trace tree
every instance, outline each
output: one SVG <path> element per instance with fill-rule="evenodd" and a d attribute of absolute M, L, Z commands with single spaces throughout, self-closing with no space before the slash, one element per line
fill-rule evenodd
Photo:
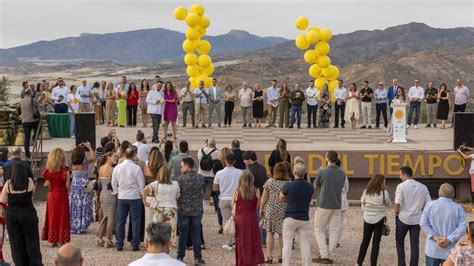
<path fill-rule="evenodd" d="M 5 103 L 7 103 L 9 99 L 9 93 L 11 88 L 10 87 L 10 83 L 7 77 L 3 76 L 0 82 L 0 102 Z"/>

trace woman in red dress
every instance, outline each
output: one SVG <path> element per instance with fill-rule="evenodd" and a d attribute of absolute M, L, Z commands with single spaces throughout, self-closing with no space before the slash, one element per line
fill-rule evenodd
<path fill-rule="evenodd" d="M 133 126 L 133 127 L 137 125 L 137 114 L 138 104 L 139 98 L 140 96 L 135 83 L 131 82 L 129 86 L 126 99 L 127 99 L 127 110 L 128 116 L 127 120 L 128 126 Z"/>
<path fill-rule="evenodd" d="M 51 243 L 53 247 L 70 242 L 70 220 L 69 203 L 68 190 L 70 182 L 69 177 L 69 170 L 66 166 L 66 156 L 64 150 L 57 148 L 49 153 L 46 168 L 43 174 L 45 181 L 45 186 L 49 187 L 46 210 L 45 222 L 42 233 L 42 239 Z"/>
<path fill-rule="evenodd" d="M 260 199 L 259 191 L 254 186 L 254 178 L 251 172 L 245 169 L 240 175 L 239 186 L 233 198 L 233 204 L 235 211 L 234 218 L 235 222 L 236 240 L 236 266 L 250 266 L 264 263 L 264 257 L 262 249 L 260 232 L 258 223 L 258 219 L 256 211 Z"/>

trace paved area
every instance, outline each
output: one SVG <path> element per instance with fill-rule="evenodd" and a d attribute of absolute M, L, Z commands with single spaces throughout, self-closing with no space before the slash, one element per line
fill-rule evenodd
<path fill-rule="evenodd" d="M 98 223 L 94 223 L 84 235 L 71 235 L 71 242 L 79 246 L 82 250 L 86 265 L 125 265 L 144 255 L 144 251 L 138 252 L 132 252 L 130 246 L 126 245 L 124 252 L 118 252 L 114 249 L 96 248 L 95 241 Z M 343 232 L 340 241 L 340 247 L 336 249 L 335 260 L 335 265 L 355 265 L 357 259 L 360 242 L 362 238 L 363 223 L 362 212 L 359 206 L 351 206 L 347 213 L 346 211 Z M 235 265 L 235 257 L 234 252 L 224 250 L 220 247 L 226 242 L 226 238 L 222 235 L 217 234 L 217 219 L 212 208 L 206 204 L 205 214 L 203 220 L 204 235 L 207 249 L 203 251 L 203 255 L 208 265 L 216 265 L 220 266 Z M 391 236 L 383 237 L 381 244 L 378 265 L 393 265 L 396 263 L 395 230 L 393 213 L 389 212 L 387 217 L 392 230 Z M 49 244 L 42 240 L 41 247 L 43 258 L 44 265 L 53 265 L 57 248 L 51 248 Z M 39 218 L 39 227 L 41 232 L 44 222 L 45 208 L 45 202 L 38 202 L 35 204 Z M 420 258 L 419 265 L 424 265 L 424 244 L 425 238 L 424 233 L 421 233 L 420 244 Z M 313 231 L 311 233 L 311 248 L 313 257 L 317 257 L 319 253 Z M 300 257 L 298 245 L 297 244 L 293 254 L 292 265 L 300 265 Z M 11 262 L 10 247 L 9 242 L 6 241 L 3 249 L 6 260 Z M 192 251 L 187 251 L 185 261 L 189 266 L 193 261 Z M 408 237 L 406 239 L 406 255 L 408 259 L 410 255 Z M 370 247 L 364 264 L 365 265 L 370 265 Z M 314 221 L 314 212 L 315 208 L 311 208 L 311 220 Z M 276 247 L 273 254 L 274 258 L 279 255 Z"/>
<path fill-rule="evenodd" d="M 252 149 L 258 151 L 271 151 L 279 138 L 284 138 L 288 144 L 288 150 L 293 151 L 326 150 L 330 149 L 341 150 L 452 150 L 453 136 L 453 129 L 426 128 L 422 125 L 417 129 L 408 129 L 408 143 L 403 144 L 387 143 L 389 137 L 384 129 L 369 129 L 331 128 L 327 129 L 311 128 L 294 129 L 282 128 L 242 128 L 241 123 L 228 128 L 218 128 L 216 124 L 211 128 L 178 128 L 178 140 L 187 140 L 190 145 L 190 150 L 196 151 L 203 146 L 206 138 L 212 137 L 216 139 L 218 147 L 229 146 L 232 139 L 240 139 L 243 150 Z M 134 141 L 137 130 L 142 130 L 150 143 L 152 131 L 151 127 L 133 127 L 129 128 L 115 128 L 117 134 L 121 140 Z M 67 139 L 56 138 L 44 141 L 44 151 L 48 152 L 58 146 L 71 150 L 75 144 L 75 139 Z M 103 126 L 96 126 L 96 137 L 98 145 L 101 137 L 106 135 L 110 128 Z M 163 131 L 160 127 L 160 137 Z"/>

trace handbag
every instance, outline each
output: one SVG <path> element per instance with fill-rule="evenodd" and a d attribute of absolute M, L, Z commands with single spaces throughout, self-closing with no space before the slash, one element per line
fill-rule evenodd
<path fill-rule="evenodd" d="M 225 236 L 234 237 L 236 233 L 235 226 L 235 221 L 234 217 L 235 211 L 235 198 L 236 194 L 234 191 L 233 199 L 234 205 L 232 209 L 232 214 L 230 218 L 228 219 L 224 225 L 223 231 Z"/>
<path fill-rule="evenodd" d="M 390 234 L 391 229 L 390 228 L 386 221 L 387 220 L 385 216 L 384 218 L 384 222 L 381 229 L 381 234 L 384 236 L 389 236 Z M 384 206 L 386 204 L 385 201 L 385 190 L 382 192 L 383 196 L 383 202 Z"/>
<path fill-rule="evenodd" d="M 149 208 L 154 210 L 158 208 L 158 201 L 156 197 L 159 187 L 159 182 L 157 185 L 157 191 L 154 191 L 153 189 L 153 196 L 146 195 L 146 202 L 150 204 Z M 153 188 L 152 186 L 151 188 Z"/>
<path fill-rule="evenodd" d="M 95 188 L 96 180 L 94 179 L 90 179 L 87 184 L 85 190 L 87 193 L 91 193 L 94 189 Z"/>

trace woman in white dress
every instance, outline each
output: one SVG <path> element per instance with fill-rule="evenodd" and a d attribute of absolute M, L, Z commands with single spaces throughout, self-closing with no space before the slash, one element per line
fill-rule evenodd
<path fill-rule="evenodd" d="M 351 83 L 349 92 L 347 96 L 346 104 L 345 115 L 344 119 L 347 121 L 351 121 L 351 125 L 352 129 L 355 129 L 360 116 L 360 95 L 358 91 L 355 83 Z"/>
<path fill-rule="evenodd" d="M 177 199 L 179 196 L 180 189 L 177 181 L 171 181 L 170 172 L 166 166 L 164 166 L 159 169 L 157 180 L 146 186 L 143 191 L 142 197 L 145 207 L 151 209 L 153 212 L 153 217 L 151 222 L 162 222 L 170 224 L 172 227 L 172 242 L 173 244 L 172 253 L 176 253 L 176 243 Z M 149 199 L 148 195 L 154 195 L 153 199 Z"/>

